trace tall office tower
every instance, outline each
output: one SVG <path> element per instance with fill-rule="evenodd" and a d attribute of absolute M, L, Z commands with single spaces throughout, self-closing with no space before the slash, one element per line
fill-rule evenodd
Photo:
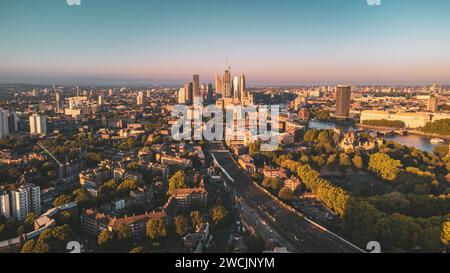
<path fill-rule="evenodd" d="M 240 101 L 241 97 L 240 96 L 240 77 L 236 76 L 233 79 L 233 86 L 232 84 L 233 91 L 233 95 L 234 99 Z"/>
<path fill-rule="evenodd" d="M 144 93 L 141 91 L 138 92 L 137 101 L 137 105 L 140 106 L 144 105 Z"/>
<path fill-rule="evenodd" d="M 240 79 L 240 96 L 241 100 L 242 100 L 247 97 L 246 92 L 246 79 L 244 74 L 241 74 Z"/>
<path fill-rule="evenodd" d="M 98 100 L 98 104 L 99 106 L 103 106 L 104 102 L 104 98 L 103 95 L 99 95 Z"/>
<path fill-rule="evenodd" d="M 10 210 L 10 201 L 9 194 L 4 188 L 0 188 L 0 215 L 2 215 L 7 218 L 11 217 Z"/>
<path fill-rule="evenodd" d="M 431 96 L 430 97 L 428 101 L 427 110 L 431 112 L 436 112 L 438 111 L 438 107 L 439 101 L 437 97 L 433 95 Z"/>
<path fill-rule="evenodd" d="M 60 105 L 60 93 L 59 93 L 55 91 L 56 107 L 55 111 L 57 112 L 55 113 L 59 113 L 61 112 Z"/>
<path fill-rule="evenodd" d="M 33 135 L 44 135 L 47 133 L 46 120 L 45 116 L 44 115 L 36 114 L 32 114 L 29 119 L 30 127 L 30 134 Z"/>
<path fill-rule="evenodd" d="M 215 77 L 215 90 L 216 94 L 221 94 L 222 96 L 223 92 L 223 84 L 221 76 L 217 75 Z"/>
<path fill-rule="evenodd" d="M 16 113 L 14 112 L 9 112 L 8 117 L 8 126 L 9 134 L 13 134 L 17 132 L 18 132 L 19 124 L 19 119 Z"/>
<path fill-rule="evenodd" d="M 225 70 L 225 72 L 223 76 L 223 92 L 222 97 L 225 98 L 230 98 L 232 97 L 231 90 L 231 75 L 229 70 Z"/>
<path fill-rule="evenodd" d="M 186 104 L 186 92 L 184 87 L 182 88 L 180 88 L 178 94 L 178 103 L 181 104 Z"/>
<path fill-rule="evenodd" d="M 201 98 L 200 89 L 200 80 L 199 75 L 193 75 L 193 83 L 192 81 L 193 89 L 193 98 Z"/>
<path fill-rule="evenodd" d="M 351 86 L 343 85 L 338 85 L 336 89 L 336 117 L 343 117 L 341 118 L 349 117 L 350 112 L 351 98 Z"/>
<path fill-rule="evenodd" d="M 10 212 L 10 206 L 9 195 L 7 191 L 2 187 L 1 189 L 0 187 L 0 215 L 2 215 L 7 218 L 11 217 Z"/>
<path fill-rule="evenodd" d="M 8 136 L 10 132 L 9 131 L 9 120 L 8 122 L 9 111 L 5 110 L 4 110 L 0 108 L 0 138 L 4 138 Z"/>
<path fill-rule="evenodd" d="M 148 94 L 146 94 L 147 98 L 150 98 L 151 96 L 151 91 L 149 88 L 146 93 Z"/>
<path fill-rule="evenodd" d="M 23 221 L 28 213 L 34 213 L 39 216 L 41 212 L 41 198 L 40 187 L 33 184 L 24 184 L 16 190 L 11 191 L 11 206 L 12 216 L 19 221 Z"/>
<path fill-rule="evenodd" d="M 110 97 L 113 96 L 113 90 L 110 88 L 108 92 L 108 96 Z"/>
<path fill-rule="evenodd" d="M 212 84 L 208 84 L 206 88 L 206 100 L 208 104 L 212 104 L 213 102 L 213 88 Z"/>
<path fill-rule="evenodd" d="M 185 95 L 186 104 L 192 104 L 194 100 L 193 91 L 193 83 L 188 83 L 184 85 Z"/>

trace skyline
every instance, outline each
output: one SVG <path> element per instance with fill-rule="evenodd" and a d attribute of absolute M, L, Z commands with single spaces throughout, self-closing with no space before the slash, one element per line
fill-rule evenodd
<path fill-rule="evenodd" d="M 201 81 L 213 83 L 214 74 L 222 74 L 230 61 L 232 75 L 246 74 L 250 86 L 267 85 L 330 84 L 405 85 L 450 84 L 450 53 L 448 49 L 450 42 L 450 20 L 447 15 L 450 2 L 443 0 L 422 1 L 418 0 L 382 0 L 382 6 L 369 6 L 366 0 L 332 1 L 321 0 L 317 1 L 223 1 L 126 1 L 82 0 L 82 6 L 68 6 L 64 0 L 31 1 L 27 0 L 0 2 L 0 83 L 75 84 L 99 85 L 108 84 L 155 85 L 162 84 L 179 85 L 195 74 L 199 74 Z"/>

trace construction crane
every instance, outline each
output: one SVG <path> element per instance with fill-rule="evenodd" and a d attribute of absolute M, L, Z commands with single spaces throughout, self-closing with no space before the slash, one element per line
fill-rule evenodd
<path fill-rule="evenodd" d="M 58 160 L 47 148 L 40 143 L 37 143 L 38 146 L 45 152 L 58 164 L 59 168 L 58 174 L 61 179 L 63 175 L 63 170 L 65 165 Z"/>

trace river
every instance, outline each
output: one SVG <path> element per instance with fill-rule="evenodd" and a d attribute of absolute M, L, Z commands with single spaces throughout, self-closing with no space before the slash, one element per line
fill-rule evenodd
<path fill-rule="evenodd" d="M 382 137 L 386 140 L 391 140 L 400 144 L 407 146 L 412 146 L 421 150 L 429 152 L 433 152 L 437 145 L 430 142 L 430 141 L 434 137 L 430 137 L 410 134 L 405 136 L 398 136 Z M 322 129 L 332 129 L 337 128 L 341 130 L 346 131 L 358 130 L 357 126 L 342 124 L 329 123 L 316 121 L 309 121 L 309 128 Z"/>

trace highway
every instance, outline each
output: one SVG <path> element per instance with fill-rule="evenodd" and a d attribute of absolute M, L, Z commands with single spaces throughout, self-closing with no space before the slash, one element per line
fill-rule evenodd
<path fill-rule="evenodd" d="M 284 207 L 261 190 L 252 183 L 250 178 L 237 164 L 228 151 L 224 150 L 214 149 L 210 151 L 214 157 L 222 170 L 228 174 L 228 180 L 233 181 L 232 185 L 238 200 L 238 207 L 244 213 L 249 216 L 253 226 L 261 236 L 270 236 L 275 242 L 281 246 L 285 246 L 289 251 L 297 253 L 358 253 L 365 252 L 353 245 L 329 233 L 300 216 Z"/>

